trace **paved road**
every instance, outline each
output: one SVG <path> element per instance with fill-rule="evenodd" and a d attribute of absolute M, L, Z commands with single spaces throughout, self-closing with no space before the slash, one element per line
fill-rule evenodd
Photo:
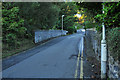
<path fill-rule="evenodd" d="M 32 53 L 36 53 L 34 55 L 30 56 L 25 59 L 18 61 L 20 63 L 17 63 L 10 67 L 5 69 L 2 74 L 3 74 L 3 78 L 83 78 L 84 74 L 83 70 L 84 62 L 83 57 L 85 56 L 83 50 L 84 46 L 83 41 L 84 43 L 83 33 L 77 33 L 72 35 L 60 37 L 52 40 L 44 45 L 47 45 L 43 47 L 44 46 L 37 47 L 37 49 L 33 49 L 30 51 L 26 52 L 26 54 Z M 37 50 L 37 52 L 33 51 L 36 50 Z M 87 66 L 89 67 L 87 63 L 86 68 Z M 88 73 L 92 74 L 89 72 L 88 72 Z M 88 68 L 87 70 L 89 70 Z"/>

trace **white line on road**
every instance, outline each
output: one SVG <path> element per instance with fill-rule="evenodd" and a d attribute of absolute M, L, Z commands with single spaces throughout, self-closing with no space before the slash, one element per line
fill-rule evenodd
<path fill-rule="evenodd" d="M 77 60 L 77 64 L 75 72 L 75 78 L 77 78 L 78 70 L 80 57 L 80 49 L 78 55 Z M 78 48 L 81 48 L 81 44 L 80 47 Z"/>
<path fill-rule="evenodd" d="M 80 79 L 83 79 L 83 51 L 81 57 L 81 62 L 80 73 Z"/>
<path fill-rule="evenodd" d="M 78 71 L 80 59 L 80 53 L 81 55 L 81 59 L 80 72 L 80 79 L 83 79 L 83 45 L 84 47 L 83 42 L 83 38 L 82 36 L 79 46 L 79 53 L 78 54 L 76 67 L 75 74 L 75 78 L 79 77 L 78 76 Z"/>
<path fill-rule="evenodd" d="M 82 38 L 82 49 L 81 60 L 80 73 L 80 79 L 83 79 L 83 45 L 84 47 L 83 42 L 83 36 Z"/>

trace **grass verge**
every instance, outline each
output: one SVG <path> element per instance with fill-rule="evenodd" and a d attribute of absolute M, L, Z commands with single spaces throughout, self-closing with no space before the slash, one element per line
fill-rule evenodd
<path fill-rule="evenodd" d="M 13 55 L 26 50 L 31 48 L 35 46 L 36 44 L 32 41 L 34 40 L 29 39 L 25 39 L 20 41 L 20 45 L 15 47 L 16 46 L 8 46 L 7 44 L 3 43 L 2 52 L 2 58 L 5 58 Z"/>
<path fill-rule="evenodd" d="M 27 50 L 39 45 L 41 45 L 46 42 L 48 42 L 48 41 L 53 39 L 58 37 L 52 37 L 54 38 L 50 38 L 46 40 L 42 41 L 38 43 L 34 43 L 34 40 L 32 39 L 25 39 L 20 41 L 20 45 L 18 47 L 8 46 L 6 45 L 8 44 L 3 43 L 2 50 L 2 57 L 3 59 L 11 56 L 16 55 L 19 53 Z M 62 35 L 62 36 L 66 36 L 67 35 Z M 66 34 L 69 35 L 71 34 Z M 60 37 L 61 37 L 61 36 L 57 36 Z"/>

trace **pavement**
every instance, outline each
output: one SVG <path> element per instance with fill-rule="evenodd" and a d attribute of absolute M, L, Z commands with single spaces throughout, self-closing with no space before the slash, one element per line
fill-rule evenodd
<path fill-rule="evenodd" d="M 87 56 L 84 52 L 84 31 L 82 30 L 77 33 L 71 35 L 59 37 L 51 40 L 46 43 L 42 45 L 40 45 L 36 47 L 26 51 L 18 54 L 18 55 L 13 56 L 3 60 L 3 69 L 2 74 L 3 78 L 91 78 L 92 75 L 96 76 L 95 75 L 95 73 L 91 71 L 92 69 L 92 67 L 90 63 L 86 60 Z M 85 75 L 86 74 L 88 75 Z"/>

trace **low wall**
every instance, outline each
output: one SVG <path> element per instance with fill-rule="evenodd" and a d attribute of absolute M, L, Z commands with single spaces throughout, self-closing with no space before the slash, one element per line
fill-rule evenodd
<path fill-rule="evenodd" d="M 92 43 L 94 52 L 96 55 L 97 60 L 99 60 L 100 62 L 101 58 L 101 43 L 100 36 L 102 36 L 98 33 L 96 32 L 98 31 L 94 31 L 93 34 L 92 39 Z"/>
<path fill-rule="evenodd" d="M 96 58 L 96 59 L 100 61 L 101 51 L 101 45 L 100 40 L 101 42 L 100 37 L 100 35 L 96 32 L 98 31 L 96 31 L 93 29 L 94 30 L 90 29 L 85 30 L 87 31 L 86 34 L 87 38 L 88 36 L 89 42 L 90 42 L 92 46 L 91 45 L 91 49 L 93 49 L 94 54 L 95 52 Z"/>
<path fill-rule="evenodd" d="M 111 56 L 109 50 L 108 53 L 109 51 L 108 56 L 108 64 L 109 62 L 108 68 L 109 66 L 108 74 L 109 78 L 119 78 L 120 80 L 119 76 L 120 72 L 119 74 L 120 70 L 119 71 L 120 67 L 118 64 L 118 61 L 117 61 Z"/>
<path fill-rule="evenodd" d="M 68 31 L 62 30 L 64 31 L 60 30 L 37 30 L 39 31 L 35 31 L 35 43 L 42 42 L 40 41 L 46 40 L 50 38 L 57 37 L 57 36 L 66 35 Z"/>
<path fill-rule="evenodd" d="M 119 61 L 116 61 L 112 56 L 110 51 L 108 49 L 107 52 L 108 56 L 106 57 L 108 57 L 107 66 L 107 73 L 108 77 L 112 80 L 114 77 L 116 80 L 119 79 L 120 80 L 120 68 Z M 92 39 L 89 41 L 92 43 L 92 47 L 94 52 L 96 55 L 97 60 L 99 60 L 100 62 L 101 58 L 101 36 L 100 38 L 101 34 L 95 31 L 89 31 L 89 33 L 87 35 L 91 36 L 88 38 Z"/>

